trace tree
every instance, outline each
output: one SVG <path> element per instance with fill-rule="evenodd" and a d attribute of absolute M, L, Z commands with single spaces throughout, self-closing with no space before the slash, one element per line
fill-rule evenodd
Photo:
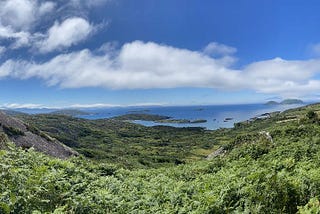
<path fill-rule="evenodd" d="M 307 117 L 309 121 L 314 122 L 312 123 L 318 122 L 318 114 L 315 112 L 311 110 L 309 110 L 306 115 L 306 117 Z"/>

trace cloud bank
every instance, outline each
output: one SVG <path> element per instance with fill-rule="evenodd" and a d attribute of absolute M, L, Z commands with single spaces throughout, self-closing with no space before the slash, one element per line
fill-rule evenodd
<path fill-rule="evenodd" d="M 151 42 L 134 41 L 123 45 L 120 49 L 98 54 L 86 49 L 66 54 L 61 54 L 44 63 L 40 63 L 21 60 L 8 60 L 0 66 L 0 78 L 8 77 L 21 79 L 38 78 L 43 80 L 50 86 L 57 86 L 64 88 L 101 87 L 112 89 L 139 89 L 162 88 L 191 87 L 202 87 L 226 90 L 253 90 L 260 93 L 277 94 L 285 96 L 302 96 L 320 89 L 320 82 L 316 77 L 320 72 L 320 60 L 316 59 L 300 61 L 291 61 L 278 58 L 251 63 L 242 69 L 233 69 L 223 61 L 223 57 L 214 58 L 201 51 L 193 51 Z"/>

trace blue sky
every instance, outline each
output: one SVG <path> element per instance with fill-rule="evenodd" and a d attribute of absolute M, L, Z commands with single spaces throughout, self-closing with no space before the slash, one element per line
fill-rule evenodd
<path fill-rule="evenodd" d="M 191 0 L 68 0 L 51 1 L 47 0 L 2 0 L 0 6 L 0 107 L 29 107 L 48 106 L 61 107 L 160 104 L 171 105 L 185 105 L 264 102 L 271 99 L 294 98 L 302 98 L 306 100 L 318 100 L 320 86 L 320 1 L 276 0 L 257 1 L 253 0 L 225 1 L 206 0 L 201 1 Z"/>

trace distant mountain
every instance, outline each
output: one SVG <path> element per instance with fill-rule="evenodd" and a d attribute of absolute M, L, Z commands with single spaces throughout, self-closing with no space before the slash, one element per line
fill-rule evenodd
<path fill-rule="evenodd" d="M 269 101 L 266 103 L 264 104 L 267 105 L 284 105 L 299 104 L 303 104 L 303 101 L 299 99 L 286 99 L 280 102 L 273 101 Z"/>
<path fill-rule="evenodd" d="M 2 111 L 6 114 L 12 116 L 23 115 L 27 114 L 20 111 L 10 110 L 6 109 L 4 110 L 0 110 L 1 111 Z"/>
<path fill-rule="evenodd" d="M 63 144 L 54 138 L 51 137 L 45 133 L 34 127 L 24 123 L 18 119 L 8 115 L 1 111 L 0 112 L 0 143 L 7 142 L 11 142 L 18 146 L 26 149 L 33 148 L 37 151 L 44 153 L 51 156 L 60 158 L 64 159 L 78 154 L 77 152 Z"/>

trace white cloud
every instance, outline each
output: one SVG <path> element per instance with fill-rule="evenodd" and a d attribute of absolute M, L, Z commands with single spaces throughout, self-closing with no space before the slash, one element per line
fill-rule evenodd
<path fill-rule="evenodd" d="M 75 7 L 87 7 L 98 6 L 106 3 L 107 2 L 111 1 L 109 0 L 88 0 L 90 1 L 82 0 L 70 0 L 70 4 L 74 6 Z"/>
<path fill-rule="evenodd" d="M 20 63 L 18 61 L 8 60 L 2 64 L 0 68 L 0 78 L 9 77 L 7 76 L 12 76 L 15 70 L 16 70 L 16 65 L 17 67 Z"/>
<path fill-rule="evenodd" d="M 3 26 L 0 23 L 0 39 L 14 39 L 14 43 L 12 45 L 13 48 L 20 47 L 24 46 L 28 44 L 30 39 L 30 33 L 23 31 L 18 32 L 14 31 L 11 27 L 7 27 Z"/>
<path fill-rule="evenodd" d="M 35 20 L 36 10 L 35 12 L 37 2 L 36 1 L 28 0 L 6 0 L 0 2 L 0 13 L 1 21 L 2 25 L 7 26 L 9 26 L 16 30 L 25 30 L 29 29 L 31 25 Z"/>
<path fill-rule="evenodd" d="M 25 108 L 32 109 L 39 108 L 43 108 L 44 106 L 39 104 L 25 103 L 27 104 L 12 103 L 8 103 L 6 104 L 0 105 L 0 109 L 16 109 Z"/>
<path fill-rule="evenodd" d="M 85 39 L 94 31 L 94 27 L 86 20 L 82 18 L 78 17 L 73 17 L 65 20 L 61 23 L 57 22 L 48 30 L 47 34 L 47 38 L 37 43 L 38 49 L 39 47 L 40 52 L 49 52 L 69 47 L 76 44 Z"/>
<path fill-rule="evenodd" d="M 82 109 L 99 108 L 103 108 L 122 107 L 134 107 L 153 106 L 162 106 L 169 105 L 166 103 L 138 103 L 126 105 L 124 104 L 115 104 L 103 103 L 83 104 L 75 104 L 60 106 L 50 106 L 41 104 L 29 103 L 6 103 L 4 104 L 0 104 L 0 109 L 19 109 L 23 108 L 30 109 L 40 109 L 38 108 L 55 109 Z"/>
<path fill-rule="evenodd" d="M 98 24 L 94 27 L 85 19 L 80 17 L 85 17 L 91 7 L 101 5 L 107 2 L 107 0 L 95 0 L 91 1 L 75 0 L 70 0 L 66 1 L 62 0 L 53 1 L 41 0 L 0 0 L 0 42 L 3 41 L 9 43 L 8 48 L 11 49 L 16 49 L 24 47 L 40 48 L 40 52 L 46 53 L 54 50 L 58 50 L 66 48 L 78 43 L 86 38 L 94 30 L 98 30 L 100 25 Z"/>
<path fill-rule="evenodd" d="M 7 48 L 4 46 L 0 46 L 0 57 L 6 52 Z"/>
<path fill-rule="evenodd" d="M 45 80 L 49 86 L 57 85 L 63 88 L 98 87 L 117 89 L 137 89 L 160 88 L 191 87 L 204 87 L 215 88 L 225 90 L 235 90 L 248 89 L 263 93 L 278 94 L 285 96 L 302 96 L 320 89 L 320 82 L 315 76 L 320 74 L 320 60 L 290 61 L 277 58 L 269 60 L 252 63 L 246 66 L 241 70 L 235 70 L 231 68 L 219 59 L 212 58 L 199 52 L 162 45 L 151 42 L 146 43 L 139 41 L 134 42 L 123 45 L 121 49 L 114 52 L 108 52 L 102 55 L 97 55 L 88 50 L 84 50 L 67 54 L 61 54 L 44 63 L 33 63 L 25 61 L 17 61 L 9 60 L 0 66 L 0 77 L 9 76 L 15 78 L 39 78 Z"/>
<path fill-rule="evenodd" d="M 54 10 L 56 6 L 56 3 L 48 1 L 49 2 L 44 2 L 40 4 L 38 9 L 39 13 L 40 16 L 45 15 L 46 15 Z"/>
<path fill-rule="evenodd" d="M 226 83 L 231 83 L 236 73 L 224 68 L 222 64 L 217 60 L 208 57 L 200 53 L 156 44 L 157 43 L 144 43 L 137 41 L 123 46 L 118 55 L 114 59 L 107 54 L 101 56 L 92 54 L 89 50 L 85 50 L 68 54 L 59 55 L 48 62 L 41 64 L 35 64 L 24 62 L 16 62 L 13 74 L 19 77 L 29 78 L 34 77 L 45 79 L 49 85 L 59 85 L 66 88 L 89 87 L 102 87 L 118 89 L 123 88 L 133 89 L 134 88 L 165 88 L 194 86 L 195 87 L 210 87 L 213 85 L 216 87 L 224 87 Z"/>
<path fill-rule="evenodd" d="M 0 41 L 4 39 L 13 43 L 8 47 L 15 49 L 32 45 L 32 43 L 37 37 L 38 33 L 34 33 L 32 32 L 35 27 L 37 22 L 41 19 L 43 15 L 48 15 L 54 9 L 55 3 L 48 1 L 41 3 L 36 0 L 5 0 L 0 2 Z"/>
<path fill-rule="evenodd" d="M 290 61 L 284 60 L 280 58 L 275 58 L 275 59 L 257 62 L 250 64 L 244 68 L 242 78 L 246 78 L 247 81 L 250 82 L 249 86 L 257 91 L 265 93 L 272 93 L 281 94 L 287 96 L 296 96 L 310 93 L 314 91 L 320 89 L 320 82 L 316 79 L 312 79 L 318 74 L 320 74 L 320 61 L 319 59 L 295 61 Z"/>
<path fill-rule="evenodd" d="M 208 55 L 218 56 L 222 56 L 231 55 L 237 52 L 237 49 L 233 47 L 218 43 L 214 42 L 210 42 L 203 50 L 203 52 Z"/>

